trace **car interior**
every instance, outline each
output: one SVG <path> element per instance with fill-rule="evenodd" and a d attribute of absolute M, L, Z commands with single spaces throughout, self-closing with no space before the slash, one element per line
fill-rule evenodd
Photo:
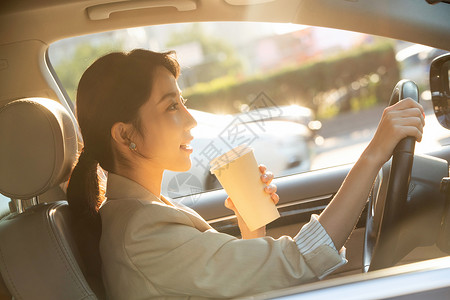
<path fill-rule="evenodd" d="M 78 143 L 75 126 L 65 108 L 53 100 L 42 98 L 28 98 L 14 101 L 1 111 L 2 128 L 6 127 L 13 122 L 22 121 L 10 131 L 9 138 L 2 135 L 11 147 L 3 147 L 2 156 L 8 157 L 8 161 L 2 160 L 2 166 L 8 169 L 8 178 L 2 178 L 2 193 L 13 199 L 34 199 L 35 204 L 16 215 L 11 215 L 3 219 L 1 232 L 2 256 L 3 268 L 14 285 L 14 290 L 10 292 L 28 300 L 39 295 L 43 298 L 64 298 L 71 295 L 79 299 L 94 295 L 81 270 L 82 266 L 71 232 L 70 218 L 67 203 L 63 201 L 55 201 L 41 205 L 37 204 L 37 196 L 55 187 L 66 180 L 76 158 Z M 24 148 L 31 150 L 27 155 L 22 154 Z M 28 284 L 40 289 L 29 289 Z M 39 277 L 43 281 L 38 283 Z"/>
<path fill-rule="evenodd" d="M 393 1 L 307 0 L 134 0 L 127 1 L 110 0 L 8 1 L 0 3 L 0 168 L 0 262 L 0 299 L 106 299 L 100 272 L 92 273 L 76 244 L 65 194 L 66 185 L 83 143 L 75 116 L 75 109 L 50 62 L 48 51 L 50 45 L 62 39 L 118 29 L 174 23 L 228 21 L 290 23 L 335 28 L 408 41 L 450 51 L 450 3 L 446 1 L 404 0 Z M 302 292 L 342 284 L 350 277 L 353 282 L 365 280 L 360 275 L 378 270 L 448 256 L 450 249 L 450 202 L 446 196 L 447 187 L 444 178 L 449 178 L 450 145 L 438 147 L 427 153 L 414 155 L 414 140 L 410 140 L 397 147 L 393 158 L 381 170 L 355 229 L 345 244 L 348 263 L 319 283 L 304 286 Z M 345 164 L 276 178 L 280 201 L 277 206 L 281 217 L 267 226 L 267 235 L 276 238 L 284 235 L 295 236 L 301 226 L 309 221 L 311 214 L 320 214 L 339 189 L 353 164 Z M 223 188 L 199 193 L 196 201 L 189 201 L 191 194 L 173 200 L 188 204 L 218 231 L 239 236 L 236 217 L 222 204 L 227 196 Z M 450 56 L 442 55 L 430 65 L 430 85 L 433 109 L 440 124 L 448 129 Z M 390 89 L 392 103 L 409 96 L 420 102 L 421 97 L 414 82 L 405 80 Z M 286 293 L 260 295 L 260 299 L 277 297 Z"/>

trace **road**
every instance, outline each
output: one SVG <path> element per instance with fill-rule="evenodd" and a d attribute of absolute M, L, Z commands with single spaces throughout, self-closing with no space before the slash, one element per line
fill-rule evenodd
<path fill-rule="evenodd" d="M 349 163 L 355 162 L 372 138 L 382 114 L 384 107 L 379 106 L 357 113 L 348 113 L 339 116 L 330 121 L 323 122 L 323 127 L 319 134 L 323 136 L 324 140 L 323 145 L 316 147 L 311 167 L 312 170 Z M 426 113 L 423 139 L 421 143 L 416 143 L 416 153 L 425 153 L 444 145 L 450 144 L 450 131 L 442 127 L 437 120 L 428 101 L 424 106 Z"/>

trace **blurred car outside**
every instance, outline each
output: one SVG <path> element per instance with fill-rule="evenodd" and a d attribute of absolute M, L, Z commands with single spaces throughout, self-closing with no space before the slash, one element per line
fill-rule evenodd
<path fill-rule="evenodd" d="M 198 125 L 192 131 L 194 138 L 191 144 L 195 152 L 191 155 L 192 165 L 190 171 L 182 173 L 167 171 L 163 175 L 162 192 L 173 198 L 199 193 L 220 187 L 219 181 L 209 172 L 209 162 L 214 158 L 241 144 L 245 143 L 252 147 L 257 161 L 267 166 L 277 177 L 306 171 L 310 170 L 312 152 L 314 141 L 314 133 L 307 125 L 293 120 L 297 108 L 304 109 L 300 107 L 292 106 L 289 110 L 285 107 L 281 109 L 274 107 L 266 109 L 265 113 L 271 110 L 278 112 L 275 118 L 264 118 L 261 113 L 259 118 L 252 118 L 253 111 L 231 115 L 219 115 L 191 109 L 189 111 L 197 121 Z M 286 114 L 286 119 L 282 118 L 283 112 L 290 112 L 290 115 Z M 299 114 L 299 120 L 304 117 Z M 305 108 L 304 112 L 310 109 Z M 307 119 L 307 123 L 312 122 Z"/>
<path fill-rule="evenodd" d="M 296 122 L 300 124 L 306 125 L 312 131 L 318 131 L 321 127 L 321 122 L 315 119 L 313 112 L 311 109 L 297 105 L 283 105 L 285 106 L 280 106 L 264 107 L 255 109 L 248 111 L 244 108 L 244 113 L 239 114 L 239 117 L 246 123 L 256 122 L 261 121 L 270 121 L 275 120 Z"/>
<path fill-rule="evenodd" d="M 284 121 L 295 122 L 304 125 L 310 130 L 315 143 L 320 145 L 323 138 L 318 133 L 322 126 L 322 122 L 316 119 L 313 111 L 309 108 L 293 104 L 294 105 L 272 106 L 267 106 L 249 110 L 249 107 L 243 107 L 244 112 L 238 115 L 241 120 L 245 123 L 273 121 Z"/>

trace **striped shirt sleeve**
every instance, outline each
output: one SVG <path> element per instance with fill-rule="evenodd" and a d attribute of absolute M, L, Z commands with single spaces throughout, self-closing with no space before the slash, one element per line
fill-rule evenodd
<path fill-rule="evenodd" d="M 312 215 L 310 222 L 304 225 L 294 239 L 300 252 L 303 256 L 307 257 L 317 249 L 323 246 L 327 246 L 332 249 L 334 252 L 339 254 L 340 259 L 324 270 L 320 270 L 320 274 L 317 274 L 318 278 L 321 279 L 335 270 L 341 266 L 347 263 L 345 256 L 345 246 L 338 252 L 333 242 L 330 237 L 326 231 L 322 226 L 319 221 L 317 215 Z"/>

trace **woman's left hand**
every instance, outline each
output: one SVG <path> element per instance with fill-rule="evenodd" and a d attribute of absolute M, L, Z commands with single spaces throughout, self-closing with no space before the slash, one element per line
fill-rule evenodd
<path fill-rule="evenodd" d="M 225 201 L 225 206 L 230 209 L 234 211 L 238 221 L 238 225 L 240 229 L 242 238 L 245 239 L 249 239 L 253 238 L 264 237 L 266 230 L 265 226 L 262 227 L 254 231 L 250 231 L 249 229 L 238 212 L 232 200 L 229 196 Z M 271 195 L 272 200 L 276 205 L 279 201 L 279 197 L 277 193 L 276 194 L 277 189 L 276 185 L 271 183 L 274 177 L 273 173 L 267 170 L 266 165 L 259 165 L 259 169 L 262 174 L 260 178 L 265 185 L 264 190 L 267 193 Z"/>

